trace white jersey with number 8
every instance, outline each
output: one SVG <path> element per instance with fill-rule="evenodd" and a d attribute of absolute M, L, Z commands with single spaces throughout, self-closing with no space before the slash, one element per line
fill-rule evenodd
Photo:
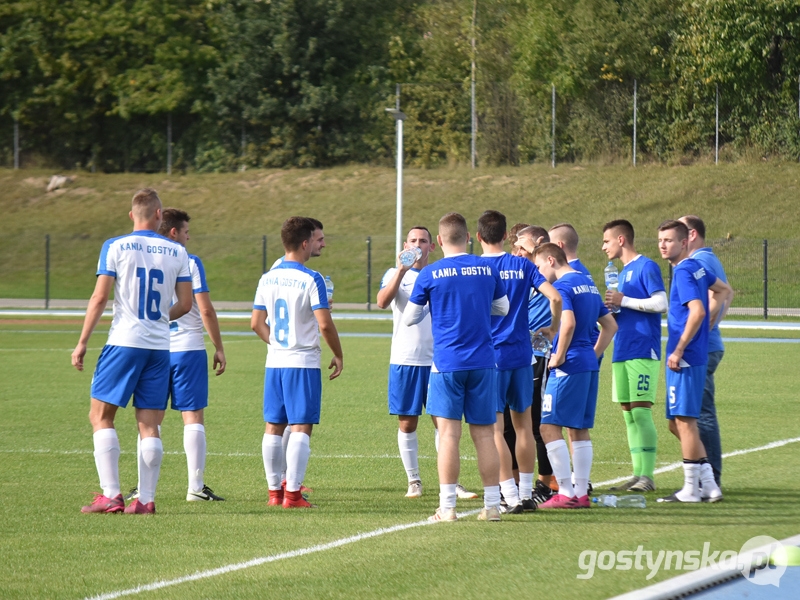
<path fill-rule="evenodd" d="M 318 326 L 314 311 L 329 308 L 324 281 L 321 275 L 299 263 L 290 261 L 284 261 L 262 276 L 257 287 L 254 303 L 254 309 L 267 311 L 270 328 L 270 342 L 266 362 L 267 368 L 320 368 L 321 351 Z"/>

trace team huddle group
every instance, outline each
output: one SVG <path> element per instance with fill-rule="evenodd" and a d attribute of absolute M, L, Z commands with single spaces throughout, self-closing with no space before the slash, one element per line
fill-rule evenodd
<path fill-rule="evenodd" d="M 635 251 L 633 225 L 622 219 L 603 225 L 603 252 L 623 263 L 618 288 L 602 294 L 577 256 L 578 234 L 567 222 L 549 228 L 519 223 L 508 231 L 505 215 L 487 210 L 478 220 L 476 236 L 484 251 L 481 257 L 466 252 L 470 236 L 465 218 L 454 212 L 440 218 L 436 240 L 425 226 L 410 228 L 403 249 L 415 251 L 412 261 L 402 253 L 383 277 L 377 299 L 380 308 L 392 307 L 394 323 L 388 381 L 389 412 L 399 418 L 398 446 L 408 481 L 407 498 L 423 495 L 418 458 L 417 425 L 424 408 L 436 429 L 440 503 L 431 521 L 457 521 L 456 498 L 477 498 L 458 483 L 462 421 L 468 423 L 484 491 L 479 520 L 498 521 L 502 512 L 588 508 L 593 450 L 589 432 L 594 424 L 600 362 L 613 339 L 613 399 L 622 407 L 634 473 L 618 490 L 655 491 L 656 431 L 652 415 L 661 360 L 661 314 L 668 310 L 666 414 L 671 432 L 679 439 L 684 460 L 685 486 L 659 502 L 712 502 L 720 500 L 721 451 L 713 397 L 713 373 L 723 354 L 717 326 L 733 297 L 720 263 L 704 243 L 705 226 L 697 216 L 663 222 L 658 231 L 659 251 L 673 268 L 669 299 L 657 264 Z M 163 453 L 159 430 L 168 402 L 183 414 L 189 486 L 186 500 L 222 500 L 204 483 L 205 453 L 203 410 L 208 404 L 208 362 L 203 335 L 204 325 L 216 350 L 212 362 L 218 376 L 225 370 L 225 356 L 201 261 L 186 252 L 189 215 L 176 209 L 163 209 L 156 191 L 147 188 L 134 194 L 131 213 L 133 233 L 104 242 L 98 265 L 98 278 L 72 362 L 82 371 L 86 345 L 114 289 L 113 323 L 92 380 L 90 418 L 94 433 L 94 454 L 102 491 L 83 512 L 155 513 L 155 492 Z M 264 383 L 262 454 L 271 506 L 311 508 L 304 485 L 313 425 L 319 423 L 322 391 L 320 335 L 332 351 L 330 380 L 343 373 L 342 350 L 322 276 L 305 265 L 325 247 L 322 222 L 312 218 L 291 216 L 280 229 L 285 254 L 258 282 L 250 327 L 268 344 Z M 119 479 L 119 443 L 114 424 L 115 411 L 133 396 L 139 430 L 137 487 L 123 499 Z M 445 257 L 428 264 L 437 244 Z"/>

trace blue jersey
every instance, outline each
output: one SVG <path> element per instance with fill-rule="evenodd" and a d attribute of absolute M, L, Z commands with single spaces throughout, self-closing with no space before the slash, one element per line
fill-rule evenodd
<path fill-rule="evenodd" d="M 492 332 L 497 367 L 505 371 L 531 365 L 532 349 L 526 315 L 529 297 L 532 289 L 536 289 L 546 281 L 535 265 L 525 258 L 513 256 L 506 253 L 484 255 L 483 258 L 495 267 L 504 283 L 509 302 L 509 313 L 505 316 L 491 316 Z"/>
<path fill-rule="evenodd" d="M 588 269 L 580 260 L 581 259 L 576 258 L 568 263 L 570 267 L 579 272 L 583 274 L 594 284 L 594 280 L 591 274 Z M 593 345 L 599 337 L 599 328 L 595 325 L 593 329 L 591 335 L 591 339 Z"/>
<path fill-rule="evenodd" d="M 674 351 L 685 328 L 689 312 L 688 303 L 693 300 L 701 300 L 706 314 L 699 329 L 684 351 L 683 360 L 689 366 L 707 365 L 708 357 L 708 342 L 709 326 L 708 303 L 708 287 L 716 282 L 716 277 L 705 269 L 699 262 L 691 258 L 686 258 L 674 267 L 670 292 L 670 301 L 668 317 L 668 338 L 666 351 L 668 355 Z"/>
<path fill-rule="evenodd" d="M 635 359 L 648 359 L 661 360 L 661 314 L 645 312 L 622 307 L 616 317 L 618 326 L 613 353 L 613 362 L 620 362 Z M 625 266 L 620 274 L 618 291 L 631 298 L 646 299 L 656 293 L 665 291 L 664 285 L 660 269 L 654 261 L 642 255 L 638 255 Z"/>
<path fill-rule="evenodd" d="M 599 370 L 598 360 L 594 351 L 593 331 L 597 331 L 597 320 L 610 311 L 603 305 L 603 300 L 597 288 L 591 280 L 583 274 L 578 272 L 573 272 L 565 275 L 553 284 L 562 296 L 562 311 L 572 311 L 575 319 L 575 329 L 566 354 L 566 360 L 558 369 L 568 374 Z M 559 341 L 559 335 L 555 336 L 553 348 L 553 353 L 557 353 Z"/>
<path fill-rule="evenodd" d="M 694 251 L 691 255 L 691 258 L 695 259 L 708 271 L 727 284 L 728 282 L 724 269 L 718 258 L 710 247 L 705 247 Z M 709 332 L 709 352 L 719 351 L 723 351 L 724 347 L 719 329 L 719 325 L 717 322 Z"/>
<path fill-rule="evenodd" d="M 422 306 L 429 302 L 434 346 L 433 371 L 444 372 L 494 368 L 496 364 L 492 340 L 491 311 L 492 302 L 505 296 L 505 287 L 497 269 L 485 259 L 473 255 L 457 254 L 440 260 L 423 268 L 418 277 L 409 302 Z"/>

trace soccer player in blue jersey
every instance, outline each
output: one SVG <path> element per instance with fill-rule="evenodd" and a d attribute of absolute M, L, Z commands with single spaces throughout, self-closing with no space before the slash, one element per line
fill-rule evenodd
<path fill-rule="evenodd" d="M 709 322 L 715 322 L 730 292 L 729 285 L 704 269 L 700 263 L 688 256 L 688 228 L 680 221 L 668 220 L 658 227 L 658 242 L 661 256 L 672 265 L 673 271 L 669 299 L 666 383 L 667 393 L 666 413 L 670 430 L 680 441 L 683 458 L 684 484 L 682 488 L 669 496 L 657 500 L 661 502 L 715 502 L 722 499 L 722 494 L 713 477 L 713 471 L 701 467 L 708 462 L 705 448 L 700 438 L 697 423 L 701 411 L 703 391 L 707 368 Z"/>
<path fill-rule="evenodd" d="M 698 422 L 700 437 L 706 449 L 709 464 L 712 469 L 717 486 L 721 486 L 722 454 L 720 433 L 715 404 L 715 372 L 724 355 L 724 347 L 719 329 L 719 323 L 725 316 L 732 301 L 733 291 L 725 301 L 719 316 L 712 326 L 709 335 L 709 349 L 707 370 L 701 412 Z M 723 266 L 713 251 L 705 242 L 706 230 L 704 222 L 697 216 L 689 215 L 678 219 L 685 224 L 689 231 L 688 244 L 689 256 L 702 264 L 704 268 L 726 283 L 728 282 Z"/>
<path fill-rule="evenodd" d="M 667 311 L 667 297 L 660 269 L 655 262 L 637 252 L 634 243 L 634 229 L 629 221 L 622 219 L 606 223 L 603 227 L 603 250 L 610 260 L 620 259 L 624 266 L 619 276 L 618 291 L 607 290 L 605 296 L 606 307 L 619 309 L 616 318 L 618 329 L 615 340 L 612 362 L 612 400 L 620 404 L 626 427 L 633 468 L 633 477 L 622 485 L 613 487 L 611 491 L 626 491 L 647 492 L 655 490 L 654 471 L 656 462 L 657 434 L 651 409 L 656 398 L 661 356 L 661 314 Z"/>
<path fill-rule="evenodd" d="M 169 322 L 187 313 L 193 304 L 188 255 L 181 245 L 157 234 L 162 218 L 162 204 L 155 190 L 147 188 L 135 193 L 129 215 L 133 223 L 133 233 L 107 240 L 103 245 L 98 263 L 96 285 L 88 306 L 80 338 L 71 358 L 74 367 L 82 372 L 88 342 L 103 312 L 113 288 L 113 319 L 107 342 L 99 357 L 92 381 L 89 419 L 93 429 L 94 455 L 102 492 L 96 495 L 92 504 L 81 509 L 85 513 L 108 513 L 155 514 L 155 494 L 163 453 L 158 427 L 166 408 L 169 389 L 170 347 Z M 139 497 L 126 507 L 120 490 L 119 471 L 120 446 L 114 422 L 118 408 L 127 406 L 132 394 L 141 441 L 142 467 Z M 171 306 L 174 292 L 177 302 Z"/>
<path fill-rule="evenodd" d="M 321 402 L 320 333 L 333 353 L 330 380 L 339 377 L 343 368 L 342 350 L 337 331 L 330 314 L 324 282 L 320 274 L 304 266 L 315 250 L 319 251 L 324 244 L 321 238 L 321 232 L 309 218 L 292 216 L 282 224 L 281 237 L 286 254 L 284 261 L 262 276 L 257 287 L 250 326 L 269 347 L 265 368 L 264 405 L 265 432 L 262 442 L 262 456 L 269 489 L 269 505 L 287 508 L 308 508 L 315 507 L 303 498 L 301 491 L 310 453 L 310 436 L 314 425 L 320 421 Z M 282 487 L 281 474 L 284 462 L 282 436 L 288 424 L 292 427 L 286 452 L 286 485 Z"/>
<path fill-rule="evenodd" d="M 496 395 L 497 421 L 495 425 L 495 441 L 500 459 L 500 489 L 510 514 L 536 510 L 536 504 L 532 499 L 536 449 L 531 413 L 533 390 L 532 348 L 527 316 L 531 290 L 536 290 L 548 299 L 551 313 L 551 325 L 537 332 L 545 333 L 548 339 L 553 340 L 558 329 L 561 309 L 561 296 L 530 261 L 503 252 L 503 243 L 507 236 L 506 219 L 502 213 L 491 210 L 483 213 L 478 221 L 477 238 L 483 248 L 483 256 L 499 273 L 504 282 L 509 302 L 508 315 L 492 317 L 492 334 L 497 368 L 496 379 Z M 514 479 L 512 457 L 504 436 L 504 412 L 507 406 L 510 410 L 510 415 L 516 435 L 515 454 L 519 469 L 519 489 Z"/>
<path fill-rule="evenodd" d="M 608 346 L 617 330 L 616 322 L 605 306 L 598 290 L 589 278 L 571 267 L 563 250 L 553 242 L 540 245 L 535 251 L 534 260 L 541 273 L 561 294 L 563 303 L 560 328 L 554 343 L 549 363 L 551 371 L 542 405 L 541 431 L 560 491 L 549 500 L 540 505 L 540 509 L 573 508 L 589 508 L 588 488 L 593 455 L 589 431 L 594 424 L 598 387 L 599 357 Z M 565 426 L 572 443 L 572 470 L 570 466 L 570 454 L 562 432 Z M 603 327 L 595 344 L 591 342 L 592 332 L 598 323 Z M 574 469 L 574 486 L 571 480 Z"/>
<path fill-rule="evenodd" d="M 547 366 L 550 356 L 550 350 L 541 350 L 534 347 L 534 388 L 531 412 L 534 438 L 536 443 L 536 455 L 538 466 L 538 475 L 533 492 L 533 498 L 537 505 L 549 500 L 558 489 L 547 454 L 546 446 L 540 432 L 541 414 L 541 405 L 549 371 Z M 550 241 L 548 231 L 539 225 L 529 225 L 518 230 L 516 238 L 513 242 L 513 253 L 533 262 L 533 253 L 538 246 Z M 528 302 L 528 327 L 531 334 L 551 325 L 551 313 L 549 300 L 536 290 L 532 288 Z M 510 448 L 514 446 L 515 439 L 513 427 L 507 427 L 505 433 Z"/>
<path fill-rule="evenodd" d="M 427 406 L 428 413 L 437 417 L 440 434 L 438 465 L 440 488 L 440 505 L 430 521 L 456 521 L 456 488 L 460 467 L 459 446 L 463 417 L 467 423 L 476 449 L 479 473 L 484 487 L 484 506 L 479 515 L 479 520 L 500 521 L 499 460 L 493 432 L 495 420 L 494 385 L 495 357 L 492 341 L 491 314 L 504 315 L 508 313 L 508 301 L 503 282 L 495 268 L 484 259 L 465 253 L 469 236 L 464 216 L 450 212 L 440 219 L 437 240 L 444 253 L 444 258 L 424 268 L 419 275 L 402 320 L 407 326 L 421 322 L 427 313 L 431 315 L 434 351 Z"/>

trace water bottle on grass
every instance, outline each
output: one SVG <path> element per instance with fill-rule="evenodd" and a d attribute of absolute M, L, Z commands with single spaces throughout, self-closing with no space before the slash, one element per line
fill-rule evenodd
<path fill-rule="evenodd" d="M 599 507 L 624 508 L 646 508 L 646 500 L 644 496 L 640 495 L 631 495 L 617 496 L 608 494 L 604 494 L 592 499 L 593 502 Z"/>

